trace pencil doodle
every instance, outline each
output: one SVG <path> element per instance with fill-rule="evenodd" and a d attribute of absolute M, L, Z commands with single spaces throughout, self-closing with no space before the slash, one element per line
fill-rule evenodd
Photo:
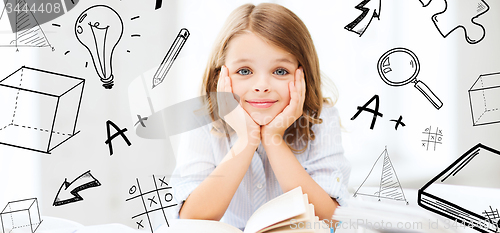
<path fill-rule="evenodd" d="M 439 129 L 437 126 L 434 133 L 431 132 L 432 128 L 430 125 L 429 127 L 424 130 L 422 133 L 427 136 L 425 136 L 426 138 L 422 140 L 422 147 L 425 147 L 427 151 L 428 150 L 430 145 L 432 149 L 431 143 L 432 145 L 433 143 L 433 150 L 435 151 L 438 144 L 442 144 L 443 134 L 442 129 Z"/>
<path fill-rule="evenodd" d="M 4 7 L 0 16 L 0 29 L 4 31 L 11 31 L 14 33 L 4 33 L 0 34 L 0 47 L 15 47 L 19 51 L 18 47 L 50 47 L 54 50 L 46 36 L 46 34 L 40 25 L 40 21 L 31 10 L 21 10 L 24 9 L 29 9 L 28 5 L 25 0 L 9 0 L 4 2 Z M 10 25 L 10 28 L 6 28 L 6 25 Z M 10 24 L 4 22 L 9 20 Z M 34 2 L 32 6 L 37 5 Z"/>
<path fill-rule="evenodd" d="M 71 182 L 68 182 L 66 178 L 65 180 L 59 189 L 53 202 L 53 206 L 58 206 L 80 201 L 85 200 L 80 196 L 79 192 L 90 188 L 100 186 L 101 184 L 90 172 L 89 170 L 78 177 Z"/>
<path fill-rule="evenodd" d="M 471 88 L 468 90 L 473 126 L 485 125 L 492 124 L 500 122 L 500 72 L 495 73 L 485 74 L 480 75 Z"/>
<path fill-rule="evenodd" d="M 152 88 L 154 88 L 158 85 L 162 83 L 171 67 L 181 50 L 188 38 L 190 34 L 188 30 L 184 28 L 182 28 L 179 32 L 176 38 L 172 44 L 163 60 L 153 78 L 153 84 Z"/>
<path fill-rule="evenodd" d="M 29 232 L 34 233 L 38 228 L 42 222 L 37 198 L 30 198 L 16 201 L 8 202 L 7 204 L 0 214 L 0 220 L 2 228 L 2 232 L 5 233 L 22 231 L 23 232 Z"/>
<path fill-rule="evenodd" d="M 430 90 L 426 84 L 416 79 L 417 76 L 420 70 L 420 64 L 416 55 L 409 49 L 399 47 L 391 49 L 383 54 L 378 60 L 377 67 L 379 75 L 385 83 L 391 86 L 402 86 L 411 83 L 431 102 L 436 109 L 440 109 L 443 105 L 440 99 Z"/>
<path fill-rule="evenodd" d="M 490 233 L 496 233 L 500 229 L 498 226 L 498 213 L 491 207 L 500 207 L 500 200 L 497 198 L 500 194 L 500 190 L 488 188 L 498 184 L 498 167 L 500 164 L 500 151 L 483 145 L 479 143 L 466 152 L 445 169 L 418 190 L 418 205 L 423 208 L 481 232 Z M 462 192 L 465 189 L 472 191 L 475 195 L 466 195 Z M 479 177 L 477 171 L 481 171 Z M 474 179 L 469 179 L 472 177 L 477 177 Z"/>
<path fill-rule="evenodd" d="M 126 142 L 128 146 L 131 146 L 131 143 L 125 134 L 125 133 L 127 130 L 127 128 L 120 129 L 116 124 L 109 120 L 106 122 L 107 134 L 107 138 L 105 142 L 105 144 L 107 144 L 109 148 L 110 154 L 110 156 L 113 155 L 113 151 L 112 140 L 118 136 L 120 135 L 125 142 Z M 117 132 L 112 135 L 111 136 L 111 131 L 110 126 L 114 128 Z"/>
<path fill-rule="evenodd" d="M 351 31 L 357 34 L 361 37 L 368 27 L 373 19 L 374 18 L 380 19 L 381 0 L 364 0 L 355 7 L 355 8 L 362 11 L 361 15 L 360 15 L 353 21 L 344 27 L 346 30 Z"/>
<path fill-rule="evenodd" d="M 444 0 L 445 4 L 444 10 L 433 15 L 432 20 L 439 33 L 445 38 L 454 31 L 459 28 L 463 29 L 466 41 L 470 44 L 476 44 L 484 39 L 486 32 L 485 28 L 479 23 L 475 22 L 478 17 L 486 13 L 489 9 L 488 4 L 483 0 L 452 1 Z M 424 7 L 428 6 L 432 0 L 420 0 L 420 1 Z"/>
<path fill-rule="evenodd" d="M 79 42 L 86 47 L 92 59 L 96 71 L 103 85 L 107 89 L 111 89 L 114 84 L 114 78 L 112 65 L 113 53 L 117 45 L 120 41 L 122 37 L 124 28 L 123 22 L 120 15 L 113 9 L 105 5 L 95 5 L 88 8 L 80 14 L 75 23 L 75 34 Z"/>
<path fill-rule="evenodd" d="M 0 101 L 0 144 L 44 153 L 48 153 L 77 134 L 76 126 L 83 94 L 85 80 L 79 78 L 57 73 L 23 66 L 10 75 L 0 81 L 0 95 L 4 101 Z"/>
<path fill-rule="evenodd" d="M 387 146 L 384 151 L 380 154 L 369 173 L 363 182 L 353 195 L 355 197 L 359 195 L 374 197 L 378 198 L 379 202 L 383 198 L 398 201 L 404 201 L 407 205 L 409 204 L 405 196 L 399 180 L 396 173 L 387 151 Z M 374 192 L 367 192 L 362 189 L 364 184 L 370 177 L 373 177 L 380 181 L 378 191 Z"/>
<path fill-rule="evenodd" d="M 154 186 L 144 192 L 139 182 L 139 178 L 136 178 L 136 185 L 132 185 L 128 192 L 132 196 L 125 200 L 128 201 L 137 200 L 132 204 L 136 204 L 137 207 L 141 206 L 144 208 L 144 212 L 136 215 L 131 218 L 136 220 L 137 228 L 140 229 L 145 228 L 143 221 L 145 217 L 152 233 L 155 228 L 155 226 L 161 224 L 154 221 L 155 219 L 150 216 L 151 214 L 160 212 L 163 217 L 161 221 L 165 220 L 165 223 L 169 226 L 168 220 L 165 211 L 165 209 L 178 205 L 169 203 L 173 200 L 173 195 L 171 192 L 172 187 L 165 181 L 166 177 L 158 178 L 153 175 L 152 177 Z"/>

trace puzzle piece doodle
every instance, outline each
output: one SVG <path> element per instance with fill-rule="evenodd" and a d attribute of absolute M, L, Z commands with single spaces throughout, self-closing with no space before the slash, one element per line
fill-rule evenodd
<path fill-rule="evenodd" d="M 445 0 L 445 8 L 444 10 L 433 15 L 432 20 L 440 33 L 445 38 L 456 29 L 461 28 L 464 30 L 466 41 L 470 44 L 475 44 L 481 41 L 485 36 L 485 28 L 480 24 L 474 21 L 480 16 L 487 12 L 489 8 L 488 4 L 483 0 L 455 0 L 448 4 L 448 0 Z M 432 0 L 420 0 L 420 1 L 424 7 L 428 6 Z"/>

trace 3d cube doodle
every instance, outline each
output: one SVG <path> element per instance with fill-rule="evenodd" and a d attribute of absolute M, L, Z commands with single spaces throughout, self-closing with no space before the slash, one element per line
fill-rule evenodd
<path fill-rule="evenodd" d="M 497 73 L 485 74 L 479 76 L 479 77 L 473 85 L 468 92 L 469 92 L 469 96 L 471 111 L 473 122 L 473 126 L 483 125 L 496 123 L 500 122 L 500 72 Z"/>
<path fill-rule="evenodd" d="M 23 66 L 12 74 L 0 81 L 0 144 L 8 145 L 16 147 L 40 152 L 47 153 L 77 134 L 76 126 L 85 80 L 70 76 Z"/>
<path fill-rule="evenodd" d="M 42 222 L 40 216 L 38 203 L 36 198 L 28 199 L 10 202 L 8 203 L 0 214 L 0 218 L 2 226 L 2 233 L 8 233 L 12 231 L 17 232 L 35 232 L 39 226 Z"/>

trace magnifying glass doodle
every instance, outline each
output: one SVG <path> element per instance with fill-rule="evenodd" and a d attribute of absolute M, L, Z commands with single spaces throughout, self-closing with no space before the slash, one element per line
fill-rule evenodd
<path fill-rule="evenodd" d="M 402 86 L 410 83 L 414 83 L 414 86 L 431 102 L 436 109 L 440 109 L 443 104 L 439 98 L 432 92 L 426 84 L 416 79 L 417 76 L 420 70 L 420 64 L 415 54 L 408 49 L 397 47 L 399 48 L 394 48 L 384 53 L 378 61 L 377 67 L 379 75 L 385 83 L 391 86 Z"/>

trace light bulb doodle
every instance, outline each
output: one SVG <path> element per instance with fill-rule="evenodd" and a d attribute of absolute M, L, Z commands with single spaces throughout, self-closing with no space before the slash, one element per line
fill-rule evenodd
<path fill-rule="evenodd" d="M 114 84 L 114 78 L 112 66 L 112 58 L 114 50 L 122 37 L 124 28 L 122 19 L 116 11 L 108 6 L 102 5 L 95 5 L 85 10 L 77 19 L 75 26 L 75 34 L 80 43 L 86 47 L 91 56 L 96 71 L 103 85 L 107 89 L 111 89 Z"/>

